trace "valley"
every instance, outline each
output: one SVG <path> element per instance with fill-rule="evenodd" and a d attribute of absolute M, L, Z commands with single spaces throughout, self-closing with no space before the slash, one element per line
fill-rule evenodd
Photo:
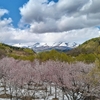
<path fill-rule="evenodd" d="M 21 100 L 35 100 L 33 99 L 44 100 L 73 100 L 99 100 L 100 96 L 99 97 L 100 86 L 99 82 L 100 82 L 100 53 L 99 51 L 100 47 L 100 38 L 98 37 L 99 38 L 94 38 L 89 40 L 78 46 L 75 45 L 69 48 L 72 48 L 68 50 L 63 52 L 62 47 L 68 47 L 66 48 L 70 47 L 64 43 L 63 44 L 63 45 L 60 43 L 56 45 L 56 44 L 50 47 L 54 48 L 50 50 L 45 50 L 37 52 L 32 48 L 28 47 L 17 47 L 5 44 L 0 43 L 0 92 L 1 90 L 0 95 L 1 100 L 3 100 L 3 98 L 7 100 L 14 100 L 12 99 Z M 47 45 L 41 46 L 39 45 L 41 44 L 36 44 L 35 43 L 34 48 L 38 48 L 42 47 L 44 48 L 48 47 Z M 61 47 L 60 51 L 53 49 L 56 47 Z"/>

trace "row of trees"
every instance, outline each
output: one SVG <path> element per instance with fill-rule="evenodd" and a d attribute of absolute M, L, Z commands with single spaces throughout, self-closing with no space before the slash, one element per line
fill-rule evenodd
<path fill-rule="evenodd" d="M 12 58 L 4 58 L 0 60 L 0 79 L 4 86 L 4 91 L 6 95 L 6 91 L 8 87 L 9 89 L 11 97 L 11 100 L 13 95 L 17 97 L 16 98 L 20 97 L 29 96 L 34 96 L 35 98 L 36 86 L 39 86 L 41 83 L 47 90 L 47 85 L 44 84 L 48 84 L 50 86 L 55 86 L 55 98 L 57 98 L 56 91 L 58 89 L 62 90 L 63 95 L 62 99 L 64 100 L 64 95 L 66 96 L 68 100 L 86 100 L 87 97 L 93 98 L 91 97 L 96 97 L 100 98 L 100 83 L 99 85 L 100 80 L 99 71 L 98 72 L 99 67 L 94 67 L 96 66 L 93 64 L 86 64 L 81 62 L 71 63 L 73 64 L 64 62 L 56 61 L 49 60 L 45 62 L 39 62 L 38 60 L 34 60 L 33 62 L 28 61 L 24 61 L 16 60 Z M 97 65 L 100 66 L 99 65 L 97 60 Z M 28 91 L 31 90 L 31 93 Z M 92 100 L 91 98 L 90 100 Z M 51 91 L 50 92 L 51 94 Z"/>
<path fill-rule="evenodd" d="M 41 61 L 46 61 L 51 59 L 52 60 L 57 61 L 55 60 L 63 61 L 71 63 L 77 61 L 81 61 L 87 63 L 91 63 L 95 62 L 96 57 L 95 54 L 91 53 L 90 54 L 86 53 L 88 54 L 80 53 L 81 54 L 77 53 L 79 54 L 77 55 L 67 53 L 67 54 L 63 52 L 59 52 L 55 50 L 50 50 L 52 51 L 45 52 L 41 52 L 37 54 L 36 54 L 35 58 Z M 96 55 L 99 57 L 100 59 L 100 55 Z M 75 54 L 76 54 L 77 50 L 76 50 Z"/>

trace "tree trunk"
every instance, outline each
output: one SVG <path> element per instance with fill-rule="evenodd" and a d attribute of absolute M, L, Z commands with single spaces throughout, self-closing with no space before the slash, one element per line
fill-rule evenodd
<path fill-rule="evenodd" d="M 50 96 L 52 94 L 51 83 L 50 85 Z"/>
<path fill-rule="evenodd" d="M 55 98 L 57 98 L 57 86 L 55 84 Z"/>
<path fill-rule="evenodd" d="M 10 100 L 12 100 L 12 88 L 13 87 L 9 86 L 10 94 Z"/>
<path fill-rule="evenodd" d="M 16 96 L 16 100 L 18 100 L 18 98 L 17 87 L 15 87 L 16 94 L 15 92 Z"/>
<path fill-rule="evenodd" d="M 4 94 L 6 94 L 6 83 L 4 79 Z"/>
<path fill-rule="evenodd" d="M 64 92 L 62 90 L 62 100 L 64 100 Z"/>

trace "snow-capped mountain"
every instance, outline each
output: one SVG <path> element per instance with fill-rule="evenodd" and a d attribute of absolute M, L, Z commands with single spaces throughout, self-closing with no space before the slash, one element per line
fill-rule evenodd
<path fill-rule="evenodd" d="M 24 48 L 28 47 L 28 45 L 19 43 L 18 44 L 14 44 L 11 46 L 19 47 L 23 47 Z"/>
<path fill-rule="evenodd" d="M 36 52 L 49 51 L 53 49 L 55 50 L 62 51 L 68 51 L 78 46 L 79 45 L 75 42 L 69 43 L 71 42 L 56 42 L 50 45 L 46 43 L 40 43 L 36 42 L 38 43 L 31 43 L 30 45 L 28 44 L 20 44 L 22 43 L 18 44 L 14 44 L 13 46 L 19 47 L 30 48 L 34 50 Z"/>
<path fill-rule="evenodd" d="M 32 47 L 34 48 L 35 47 L 43 47 L 48 46 L 47 43 L 36 43 L 35 44 L 34 43 Z"/>
<path fill-rule="evenodd" d="M 49 46 L 50 47 L 63 46 L 72 47 L 76 47 L 78 44 L 75 42 L 71 43 L 67 42 L 69 43 L 65 42 L 56 42 L 50 45 L 46 43 L 40 43 L 36 42 L 38 43 L 33 44 L 33 47 L 44 47 Z"/>

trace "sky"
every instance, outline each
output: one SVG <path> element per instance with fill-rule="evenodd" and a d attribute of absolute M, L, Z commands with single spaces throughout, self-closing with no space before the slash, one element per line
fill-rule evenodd
<path fill-rule="evenodd" d="M 55 42 L 73 42 L 80 43 L 80 44 L 92 38 L 99 37 L 100 35 L 100 0 L 0 0 L 0 42 L 6 43 L 9 44 L 15 44 L 20 43 L 25 44 L 29 44 L 38 43 L 36 42 L 51 44 Z"/>

